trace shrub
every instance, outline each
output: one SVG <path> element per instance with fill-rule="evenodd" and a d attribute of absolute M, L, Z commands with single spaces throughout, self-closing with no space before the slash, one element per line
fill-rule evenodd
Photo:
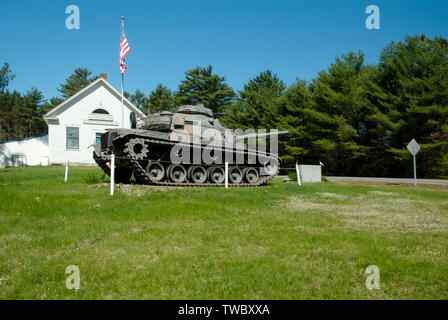
<path fill-rule="evenodd" d="M 101 175 L 101 182 L 105 183 L 109 183 L 110 182 L 110 178 L 107 174 L 103 172 Z"/>
<path fill-rule="evenodd" d="M 297 175 L 296 172 L 292 171 L 294 172 L 289 172 L 288 174 L 288 178 L 294 181 L 298 180 L 297 179 Z"/>
<path fill-rule="evenodd" d="M 90 172 L 83 176 L 83 182 L 89 184 L 97 184 L 103 182 L 109 182 L 110 180 L 108 176 L 104 173 L 100 174 L 95 172 Z"/>

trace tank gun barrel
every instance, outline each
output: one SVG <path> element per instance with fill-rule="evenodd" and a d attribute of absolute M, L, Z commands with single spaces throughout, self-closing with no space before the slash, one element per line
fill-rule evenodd
<path fill-rule="evenodd" d="M 276 131 L 278 132 L 260 133 L 252 133 L 244 135 L 236 136 L 235 138 L 237 141 L 242 140 L 248 138 L 257 138 L 267 136 L 285 134 L 289 132 L 287 131 Z"/>

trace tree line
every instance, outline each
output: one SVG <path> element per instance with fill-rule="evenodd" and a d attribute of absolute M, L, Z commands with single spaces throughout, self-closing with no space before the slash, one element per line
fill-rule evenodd
<path fill-rule="evenodd" d="M 283 166 L 291 166 L 296 162 L 314 164 L 325 163 L 324 173 L 341 175 L 405 177 L 410 176 L 412 168 L 411 156 L 406 148 L 407 143 L 414 137 L 423 148 L 418 155 L 418 176 L 423 177 L 448 177 L 448 40 L 441 37 L 429 38 L 423 35 L 405 37 L 404 41 L 392 42 L 383 49 L 376 64 L 366 64 L 363 52 L 349 52 L 339 57 L 325 70 L 309 81 L 298 79 L 288 87 L 276 74 L 269 70 L 261 72 L 247 82 L 241 90 L 235 91 L 227 84 L 225 78 L 214 73 L 211 66 L 194 68 L 185 72 L 185 76 L 175 92 L 160 84 L 147 96 L 141 89 L 124 95 L 145 113 L 163 110 L 174 110 L 180 105 L 201 103 L 219 115 L 223 124 L 231 128 L 277 129 L 290 131 L 288 135 L 280 137 L 280 154 Z M 14 76 L 6 63 L 0 71 L 0 136 L 2 140 L 26 136 L 47 131 L 42 118 L 44 113 L 95 79 L 89 70 L 77 69 L 58 89 L 63 96 L 45 101 L 39 91 L 33 88 L 24 95 L 5 89 Z"/>
<path fill-rule="evenodd" d="M 11 91 L 7 88 L 10 82 L 16 77 L 12 72 L 8 63 L 4 63 L 0 71 L 0 141 L 5 141 L 43 134 L 48 132 L 48 128 L 43 118 L 46 113 L 83 88 L 96 79 L 98 77 L 90 77 L 91 73 L 89 70 L 78 68 L 74 72 L 57 90 L 61 93 L 61 97 L 54 97 L 46 101 L 43 95 L 37 88 L 33 87 L 24 94 L 15 90 Z"/>

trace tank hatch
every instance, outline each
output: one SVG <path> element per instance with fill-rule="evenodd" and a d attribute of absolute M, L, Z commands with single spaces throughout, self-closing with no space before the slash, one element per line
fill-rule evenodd
<path fill-rule="evenodd" d="M 190 114 L 207 115 L 205 116 L 213 117 L 213 113 L 212 110 L 205 107 L 201 104 L 197 105 L 188 105 L 180 106 L 177 111 L 177 113 Z"/>

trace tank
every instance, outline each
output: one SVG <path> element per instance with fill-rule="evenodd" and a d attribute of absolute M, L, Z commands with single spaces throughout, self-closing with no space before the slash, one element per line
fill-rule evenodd
<path fill-rule="evenodd" d="M 225 182 L 226 169 L 225 162 L 229 163 L 227 172 L 229 186 L 261 186 L 278 174 L 279 166 L 279 159 L 276 155 L 250 148 L 244 144 L 244 139 L 256 137 L 256 134 L 245 135 L 236 135 L 229 129 L 221 125 L 218 119 L 213 117 L 212 111 L 202 105 L 185 105 L 178 108 L 176 112 L 164 111 L 149 115 L 142 122 L 137 129 L 135 114 L 131 114 L 131 129 L 109 129 L 101 137 L 101 142 L 94 145 L 93 159 L 106 174 L 110 175 L 111 154 L 115 155 L 115 181 L 119 183 L 128 183 L 132 181 L 142 184 L 147 184 L 173 186 L 223 186 Z"/>

